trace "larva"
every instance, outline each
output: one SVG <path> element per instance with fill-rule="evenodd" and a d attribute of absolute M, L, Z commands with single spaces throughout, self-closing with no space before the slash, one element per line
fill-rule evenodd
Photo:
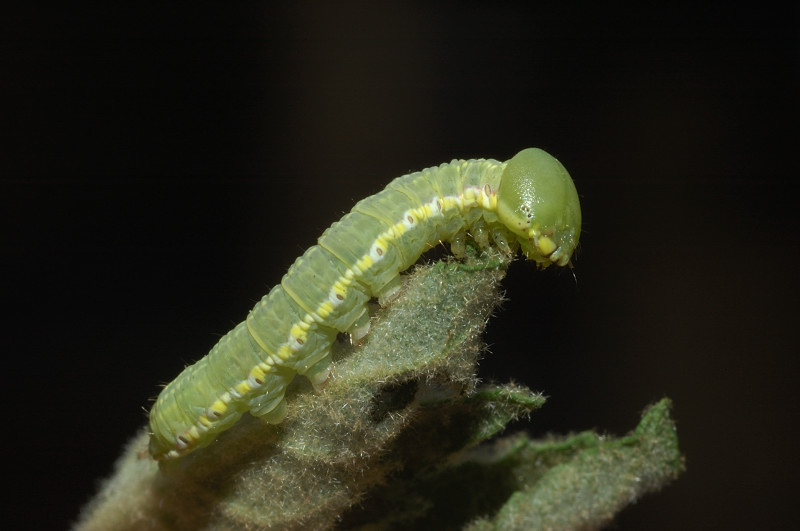
<path fill-rule="evenodd" d="M 518 249 L 541 267 L 568 264 L 578 241 L 581 225 L 580 203 L 573 181 L 559 161 L 540 149 L 528 148 L 504 163 L 493 160 L 456 160 L 394 179 L 384 190 L 357 203 L 350 212 L 324 232 L 317 242 L 295 261 L 281 281 L 250 312 L 246 319 L 222 338 L 203 359 L 188 367 L 161 391 L 150 413 L 150 454 L 156 459 L 174 459 L 211 442 L 218 433 L 231 427 L 246 411 L 270 423 L 281 423 L 286 410 L 285 389 L 296 374 L 306 375 L 316 387 L 325 381 L 329 373 L 331 346 L 339 331 L 363 336 L 369 321 L 367 302 L 374 297 L 386 296 L 399 286 L 399 274 L 411 266 L 424 252 L 441 241 L 448 241 L 455 256 L 464 256 L 464 238 L 468 230 L 478 244 L 486 248 L 490 240 L 508 253 Z"/>

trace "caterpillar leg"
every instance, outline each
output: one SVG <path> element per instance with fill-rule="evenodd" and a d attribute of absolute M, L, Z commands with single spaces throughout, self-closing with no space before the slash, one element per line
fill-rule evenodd
<path fill-rule="evenodd" d="M 563 266 L 564 265 L 571 265 L 570 259 L 571 255 L 569 251 L 563 246 L 558 246 L 555 250 L 549 257 L 553 262 Z"/>
<path fill-rule="evenodd" d="M 250 414 L 270 424 L 280 424 L 284 419 L 287 412 L 287 405 L 285 397 L 282 394 L 276 405 L 273 400 L 270 401 L 262 407 L 257 407 L 250 410 Z"/>
<path fill-rule="evenodd" d="M 274 366 L 271 370 L 263 375 L 261 379 L 261 385 L 258 393 L 247 401 L 247 405 L 252 415 L 262 419 L 270 423 L 280 423 L 285 415 L 286 406 L 284 397 L 286 388 L 294 376 L 294 371 Z"/>
<path fill-rule="evenodd" d="M 305 376 L 309 379 L 315 390 L 320 391 L 330 377 L 331 355 L 330 349 L 325 356 L 312 366 L 305 372 Z"/>
<path fill-rule="evenodd" d="M 365 304 L 362 315 L 360 315 L 346 332 L 350 335 L 351 341 L 354 345 L 358 343 L 368 334 L 370 327 L 370 317 L 368 308 Z"/>
<path fill-rule="evenodd" d="M 482 219 L 478 219 L 472 226 L 470 229 L 470 233 L 473 239 L 480 249 L 486 249 L 490 247 L 490 233 L 486 224 Z"/>
<path fill-rule="evenodd" d="M 378 302 L 381 307 L 385 307 L 397 297 L 402 286 L 402 279 L 399 274 L 394 277 L 382 288 L 378 294 Z"/>
<path fill-rule="evenodd" d="M 508 255 L 513 255 L 519 249 L 519 243 L 507 229 L 500 227 L 494 227 L 491 231 L 491 239 L 502 252 Z"/>
<path fill-rule="evenodd" d="M 450 248 L 451 252 L 455 257 L 459 259 L 463 259 L 466 255 L 466 231 L 463 229 L 457 232 L 453 237 L 450 242 Z"/>
<path fill-rule="evenodd" d="M 490 238 L 497 242 L 498 237 L 489 228 L 483 219 L 478 219 L 469 226 L 469 233 L 464 228 L 456 234 L 451 241 L 451 252 L 456 258 L 463 259 L 466 255 L 466 241 L 468 235 L 482 251 L 490 248 Z M 498 244 L 504 252 L 509 252 L 509 247 L 514 239 L 506 232 L 501 236 L 502 242 L 498 242 Z"/>

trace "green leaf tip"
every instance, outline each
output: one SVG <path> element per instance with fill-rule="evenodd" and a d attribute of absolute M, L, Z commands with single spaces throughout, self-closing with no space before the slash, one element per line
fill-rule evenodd
<path fill-rule="evenodd" d="M 677 478 L 684 468 L 683 459 L 678 448 L 675 426 L 670 416 L 670 400 L 664 399 L 647 409 L 638 426 L 630 435 L 617 439 L 602 437 L 592 432 L 586 432 L 563 439 L 519 442 L 509 463 L 520 486 L 496 514 L 478 519 L 466 527 L 472 531 L 503 529 L 596 529 L 608 524 L 616 513 L 645 494 L 656 491 Z"/>

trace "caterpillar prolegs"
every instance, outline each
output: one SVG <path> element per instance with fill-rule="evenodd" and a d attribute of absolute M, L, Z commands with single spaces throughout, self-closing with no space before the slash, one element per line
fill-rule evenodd
<path fill-rule="evenodd" d="M 490 240 L 508 253 L 520 250 L 540 266 L 567 265 L 578 242 L 581 225 L 580 203 L 573 181 L 559 161 L 540 149 L 528 148 L 504 163 L 493 160 L 456 160 L 394 179 L 384 190 L 357 203 L 350 212 L 324 232 L 317 242 L 295 261 L 281 281 L 250 312 L 246 319 L 222 338 L 203 359 L 188 367 L 162 390 L 150 413 L 150 454 L 156 459 L 174 459 L 211 442 L 218 433 L 231 427 L 246 411 L 270 423 L 279 423 L 286 414 L 285 389 L 296 374 L 305 375 L 317 386 L 327 379 L 331 358 L 331 347 L 339 331 L 361 335 L 368 320 L 367 303 L 371 298 L 385 296 L 397 288 L 400 273 L 410 267 L 424 252 L 441 241 L 451 242 L 451 251 L 459 257 L 464 255 L 464 237 L 468 230 L 479 246 L 488 247 Z"/>

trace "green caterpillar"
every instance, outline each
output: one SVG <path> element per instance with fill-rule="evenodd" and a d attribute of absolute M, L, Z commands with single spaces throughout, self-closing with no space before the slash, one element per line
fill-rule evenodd
<path fill-rule="evenodd" d="M 351 211 L 325 231 L 318 242 L 297 259 L 280 282 L 250 312 L 246 319 L 221 339 L 204 358 L 190 366 L 162 390 L 150 413 L 150 454 L 156 459 L 174 459 L 211 442 L 218 433 L 231 427 L 246 411 L 270 423 L 281 423 L 286 411 L 285 389 L 296 374 L 304 375 L 317 387 L 330 375 L 331 347 L 338 332 L 348 332 L 357 339 L 364 336 L 370 323 L 366 304 L 372 297 L 389 298 L 400 286 L 400 273 L 410 267 L 424 252 L 441 241 L 448 241 L 455 256 L 464 256 L 467 230 L 479 246 L 488 248 L 490 240 L 509 254 L 519 249 L 541 267 L 568 264 L 580 237 L 581 215 L 579 200 L 573 181 L 562 164 L 541 149 L 528 148 L 504 163 L 493 160 L 457 160 L 394 179 L 384 190 L 357 203 Z"/>

